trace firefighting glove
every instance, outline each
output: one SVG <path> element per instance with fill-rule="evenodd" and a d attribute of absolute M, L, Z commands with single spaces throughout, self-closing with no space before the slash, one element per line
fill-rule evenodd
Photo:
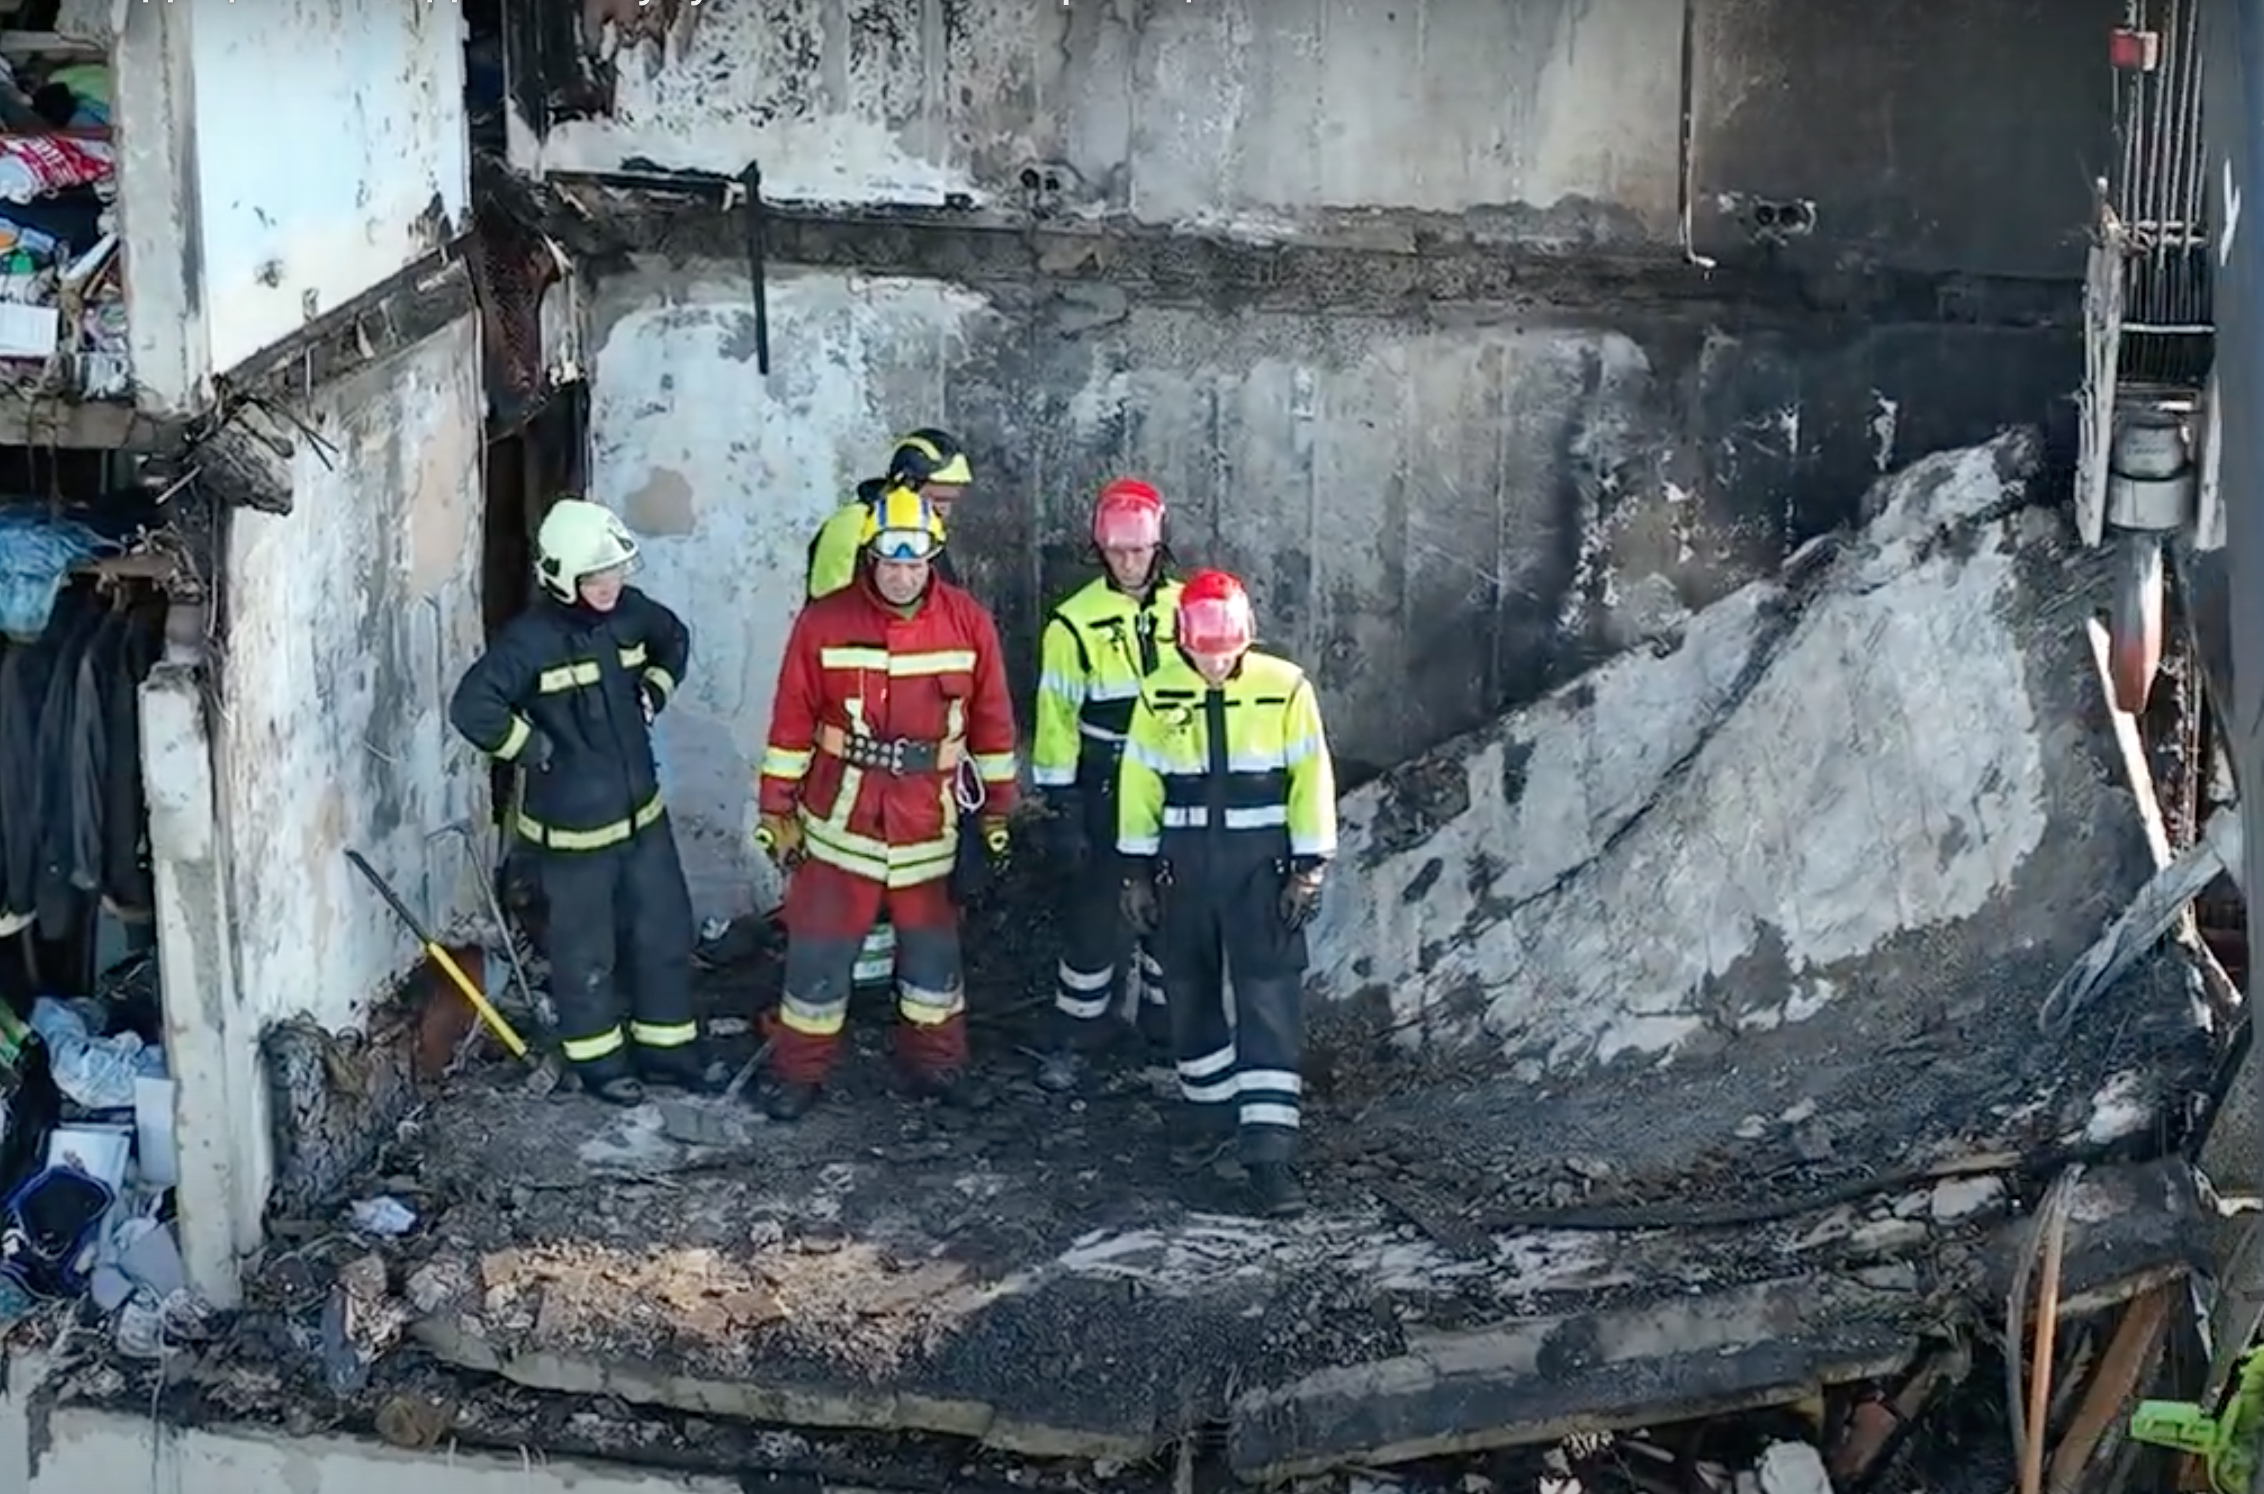
<path fill-rule="evenodd" d="M 1323 866 L 1317 863 L 1290 865 L 1277 904 L 1277 914 L 1286 929 L 1294 933 L 1306 926 L 1317 909 L 1321 896 L 1324 871 Z"/>
<path fill-rule="evenodd" d="M 1010 838 L 1008 822 L 1004 816 L 986 816 L 979 819 L 979 829 L 985 854 L 993 871 L 1002 871 L 1010 860 Z"/>
<path fill-rule="evenodd" d="M 803 832 L 798 819 L 791 815 L 762 814 L 759 818 L 754 838 L 757 845 L 781 871 L 790 871 L 802 861 L 804 853 Z"/>
<path fill-rule="evenodd" d="M 1129 872 L 1121 884 L 1120 909 L 1125 920 L 1141 938 L 1154 937 L 1160 926 L 1160 901 L 1152 869 L 1143 865 Z"/>
<path fill-rule="evenodd" d="M 1066 870 L 1082 865 L 1090 850 L 1089 838 L 1086 831 L 1084 804 L 1073 789 L 1048 793 L 1047 798 L 1051 814 L 1046 823 L 1045 842 L 1049 857 Z"/>

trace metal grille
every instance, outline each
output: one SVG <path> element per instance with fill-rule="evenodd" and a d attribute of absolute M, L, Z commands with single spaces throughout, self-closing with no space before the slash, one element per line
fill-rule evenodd
<path fill-rule="evenodd" d="M 2128 237 L 2123 336 L 2118 364 L 2119 380 L 2194 386 L 2207 376 L 2212 344 L 2207 170 L 2202 125 L 2199 0 L 2127 0 L 2126 27 L 2159 37 L 2158 65 L 2147 71 L 2116 71 L 2116 116 L 2120 155 L 2108 195 Z"/>
<path fill-rule="evenodd" d="M 490 207 L 476 208 L 468 258 L 482 315 L 491 376 L 501 383 L 501 391 L 523 398 L 539 393 L 545 375 L 540 310 L 543 294 L 560 277 L 556 256 L 539 234 Z"/>

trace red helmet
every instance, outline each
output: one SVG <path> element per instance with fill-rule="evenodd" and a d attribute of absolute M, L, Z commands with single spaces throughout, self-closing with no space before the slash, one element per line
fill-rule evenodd
<path fill-rule="evenodd" d="M 1250 647 L 1254 639 L 1253 610 L 1243 585 L 1232 575 L 1218 570 L 1202 570 L 1187 579 L 1179 597 L 1176 610 L 1177 644 L 1190 654 L 1218 656 L 1236 655 Z"/>
<path fill-rule="evenodd" d="M 1091 522 L 1092 536 L 1096 547 L 1133 549 L 1161 545 L 1165 514 L 1164 501 L 1154 486 L 1138 479 L 1118 478 L 1102 487 L 1095 502 Z"/>

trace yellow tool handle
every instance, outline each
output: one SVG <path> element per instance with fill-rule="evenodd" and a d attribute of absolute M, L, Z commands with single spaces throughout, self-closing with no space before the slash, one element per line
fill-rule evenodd
<path fill-rule="evenodd" d="M 447 974 L 478 1015 L 516 1058 L 528 1058 L 527 1045 L 503 1015 L 492 1005 L 447 952 L 432 937 L 395 891 L 358 851 L 348 848 L 345 853 L 348 860 L 370 883 L 414 936 L 430 960 Z M 508 929 L 502 935 L 509 938 Z"/>
<path fill-rule="evenodd" d="M 484 1022 L 515 1058 L 524 1060 L 528 1055 L 527 1045 L 504 1016 L 486 997 L 456 962 L 448 951 L 436 943 L 427 943 L 424 947 L 428 958 L 446 974 Z"/>

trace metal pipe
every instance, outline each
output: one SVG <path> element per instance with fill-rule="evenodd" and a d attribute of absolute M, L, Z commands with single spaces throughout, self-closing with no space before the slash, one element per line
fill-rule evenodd
<path fill-rule="evenodd" d="M 501 942 L 526 1011 L 534 1013 L 546 1027 L 553 1025 L 551 1014 L 537 997 L 519 955 L 517 942 L 505 917 L 494 887 L 496 867 L 482 865 L 468 824 L 459 820 L 432 832 L 424 838 L 428 848 L 438 841 L 452 835 L 461 840 L 466 863 L 481 872 L 479 882 L 497 939 Z M 428 891 L 427 906 L 428 922 L 432 911 Z"/>
<path fill-rule="evenodd" d="M 762 194 L 762 175 L 759 163 L 750 161 L 741 175 L 741 185 L 745 195 L 742 210 L 745 215 L 745 229 L 753 305 L 757 369 L 766 378 L 771 369 L 769 326 L 767 303 L 766 238 L 767 229 Z"/>

